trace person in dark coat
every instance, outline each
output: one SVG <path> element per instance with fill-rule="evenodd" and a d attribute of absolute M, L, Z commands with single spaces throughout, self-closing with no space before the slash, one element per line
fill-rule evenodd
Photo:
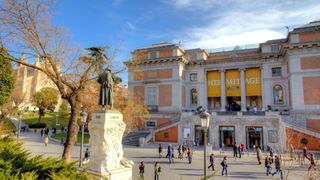
<path fill-rule="evenodd" d="M 241 157 L 241 148 L 240 143 L 237 147 L 237 151 L 239 156 L 240 159 Z"/>
<path fill-rule="evenodd" d="M 191 146 L 190 148 L 189 146 L 187 154 L 189 163 L 190 165 L 192 162 L 192 157 L 193 155 Z"/>
<path fill-rule="evenodd" d="M 213 153 L 211 153 L 210 157 L 209 161 L 210 159 L 210 166 L 209 164 L 208 169 L 211 167 L 212 167 L 212 171 L 215 171 L 214 164 L 214 158 L 215 158 Z"/>
<path fill-rule="evenodd" d="M 279 171 L 281 179 L 283 179 L 283 173 L 281 169 L 281 166 L 279 157 L 276 155 L 275 156 L 275 161 L 274 159 L 275 165 L 275 169 L 277 170 L 273 173 L 272 174 L 273 177 L 276 173 L 278 173 Z"/>
<path fill-rule="evenodd" d="M 237 147 L 236 143 L 234 143 L 233 148 L 233 155 L 234 157 L 238 157 L 237 152 Z"/>
<path fill-rule="evenodd" d="M 162 158 L 162 145 L 160 143 L 158 148 L 159 158 Z"/>
<path fill-rule="evenodd" d="M 139 167 L 139 174 L 141 178 L 144 178 L 144 172 L 145 168 L 144 163 L 145 162 L 141 161 Z"/>

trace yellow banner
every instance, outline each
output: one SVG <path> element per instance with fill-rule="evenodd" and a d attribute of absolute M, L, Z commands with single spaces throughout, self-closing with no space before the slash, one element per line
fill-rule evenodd
<path fill-rule="evenodd" d="M 241 92 L 240 75 L 240 71 L 237 69 L 233 70 L 227 70 L 226 73 L 226 91 L 226 96 L 241 96 Z"/>
<path fill-rule="evenodd" d="M 246 88 L 246 96 L 260 96 L 262 95 L 261 91 L 261 72 L 260 68 L 249 68 L 251 69 L 246 69 Z"/>
<path fill-rule="evenodd" d="M 221 95 L 221 91 L 220 76 L 220 72 L 218 71 L 209 71 L 211 72 L 207 72 L 207 89 L 208 97 L 220 97 Z"/>

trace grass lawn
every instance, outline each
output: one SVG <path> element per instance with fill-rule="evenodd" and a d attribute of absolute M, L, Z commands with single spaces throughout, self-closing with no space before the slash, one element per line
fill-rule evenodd
<path fill-rule="evenodd" d="M 51 136 L 51 137 L 55 139 L 60 140 L 63 138 L 65 142 L 67 135 L 66 133 L 59 133 Z M 90 135 L 86 133 L 84 135 L 84 142 L 85 144 L 89 143 L 89 141 Z M 78 133 L 77 139 L 77 143 L 81 143 L 81 133 Z"/>
<path fill-rule="evenodd" d="M 46 112 L 44 117 L 42 117 L 41 123 L 45 123 L 49 129 L 58 128 L 56 129 L 61 129 L 61 127 L 66 127 L 68 126 L 69 118 L 70 117 L 66 118 L 60 117 L 56 117 L 56 113 L 52 112 Z M 39 117 L 38 112 L 34 113 L 31 111 L 27 111 L 29 112 L 23 112 L 23 121 L 27 124 L 32 124 L 40 122 L 38 120 Z M 56 123 L 57 121 L 59 125 L 56 125 Z"/>
<path fill-rule="evenodd" d="M 9 120 L 4 120 L 4 121 L 0 126 L 0 135 L 5 134 L 11 133 L 12 131 L 16 131 L 16 129 L 13 123 Z"/>

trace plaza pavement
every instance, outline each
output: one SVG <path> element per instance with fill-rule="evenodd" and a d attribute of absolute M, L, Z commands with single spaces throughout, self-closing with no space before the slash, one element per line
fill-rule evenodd
<path fill-rule="evenodd" d="M 152 180 L 154 172 L 153 168 L 156 161 L 160 162 L 161 168 L 160 180 L 199 180 L 203 174 L 203 151 L 200 149 L 194 151 L 193 160 L 192 164 L 188 164 L 187 159 L 175 159 L 175 164 L 169 164 L 166 158 L 158 158 L 157 149 L 155 145 L 152 147 L 147 148 L 129 147 L 124 147 L 124 156 L 129 159 L 133 160 L 135 164 L 133 168 L 133 179 L 138 180 L 139 173 L 138 168 L 140 160 L 145 162 L 145 180 Z M 207 168 L 207 175 L 214 174 L 210 179 L 226 180 L 233 179 L 239 180 L 258 179 L 256 180 L 265 179 L 280 179 L 280 175 L 275 175 L 274 177 L 265 175 L 265 170 L 264 165 L 257 165 L 256 159 L 254 154 L 244 155 L 243 159 L 236 159 L 231 156 L 231 152 L 226 152 L 223 154 L 228 156 L 227 160 L 229 165 L 228 172 L 228 177 L 222 177 L 221 174 L 221 165 L 220 167 L 221 157 L 218 152 L 214 152 L 217 154 L 215 162 L 216 172 L 213 172 Z M 57 157 L 61 157 L 63 151 L 63 147 L 59 143 L 50 141 L 48 146 L 46 148 L 39 133 L 33 133 L 27 132 L 22 134 L 21 141 L 23 141 L 25 149 L 29 150 L 34 155 L 40 155 Z M 298 167 L 288 173 L 289 174 L 288 179 L 297 180 L 307 179 L 307 164 L 302 168 Z M 72 158 L 76 161 L 79 157 L 79 146 L 75 146 Z M 167 146 L 163 146 L 165 151 Z M 209 164 L 208 159 L 206 164 Z"/>

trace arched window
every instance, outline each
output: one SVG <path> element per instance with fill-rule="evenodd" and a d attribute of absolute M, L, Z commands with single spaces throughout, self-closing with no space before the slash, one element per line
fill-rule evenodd
<path fill-rule="evenodd" d="M 198 104 L 197 101 L 197 90 L 193 88 L 192 90 L 191 88 L 191 105 L 197 105 Z"/>
<path fill-rule="evenodd" d="M 273 95 L 274 103 L 277 104 L 282 104 L 283 102 L 283 87 L 281 85 L 277 84 L 275 86 L 274 84 L 273 91 Z"/>

